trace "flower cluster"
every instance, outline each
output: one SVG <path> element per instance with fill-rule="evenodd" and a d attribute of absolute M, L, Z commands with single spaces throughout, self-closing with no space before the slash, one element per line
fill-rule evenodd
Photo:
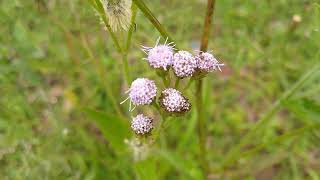
<path fill-rule="evenodd" d="M 142 50 L 147 54 L 147 58 L 143 58 L 148 61 L 151 67 L 154 68 L 158 69 L 161 68 L 166 71 L 167 71 L 168 67 L 172 65 L 173 64 L 174 46 L 173 42 L 167 44 L 167 39 L 166 42 L 164 44 L 160 44 L 159 46 L 159 39 L 160 41 L 159 37 L 156 44 L 154 47 L 148 47 L 142 46 Z"/>
<path fill-rule="evenodd" d="M 131 109 L 131 104 L 132 102 L 134 106 L 141 105 L 148 105 L 152 103 L 157 94 L 157 88 L 154 82 L 155 81 L 150 80 L 146 78 L 137 78 L 137 79 L 133 81 L 130 88 L 127 92 L 128 94 L 129 92 L 129 97 L 120 104 L 122 104 L 123 103 L 130 98 L 130 103 L 129 110 L 131 111 L 134 109 Z"/>
<path fill-rule="evenodd" d="M 183 96 L 182 93 L 175 89 L 171 88 L 166 88 L 168 89 L 163 90 L 159 99 L 161 107 L 163 107 L 167 112 L 172 113 L 183 113 L 189 111 L 191 106 L 189 102 L 188 103 L 188 99 Z"/>
<path fill-rule="evenodd" d="M 177 52 L 173 52 L 177 49 L 174 48 L 175 44 L 172 42 L 167 44 L 167 39 L 164 44 L 159 44 L 159 39 L 154 47 L 148 47 L 142 46 L 142 50 L 149 56 L 143 59 L 147 60 L 151 67 L 157 69 L 162 69 L 166 72 L 171 66 L 174 72 L 177 77 L 182 78 L 196 76 L 200 73 L 205 74 L 213 71 L 217 69 L 222 70 L 219 68 L 225 64 L 220 64 L 218 60 L 209 52 L 201 52 L 195 56 L 189 52 L 182 50 Z"/>
<path fill-rule="evenodd" d="M 149 117 L 142 114 L 140 114 L 133 118 L 131 125 L 131 127 L 136 134 L 140 135 L 144 135 L 150 133 L 153 128 L 153 119 Z"/>
<path fill-rule="evenodd" d="M 151 67 L 157 70 L 157 72 L 163 72 L 158 74 L 163 80 L 170 79 L 170 69 L 171 67 L 176 78 L 175 88 L 170 88 L 170 83 L 164 83 L 166 87 L 162 90 L 157 102 L 156 100 L 157 94 L 157 87 L 154 81 L 146 78 L 138 78 L 133 81 L 127 93 L 129 94 L 128 98 L 121 103 L 121 104 L 130 99 L 129 111 L 133 111 L 136 106 L 154 104 L 158 109 L 159 107 L 163 110 L 158 112 L 168 115 L 182 115 L 191 110 L 191 105 L 186 97 L 177 89 L 180 80 L 187 77 L 196 78 L 200 78 L 208 73 L 220 68 L 224 64 L 220 64 L 216 58 L 209 52 L 201 52 L 196 55 L 191 54 L 190 52 L 181 50 L 176 52 L 174 43 L 167 43 L 167 39 L 164 44 L 160 44 L 158 39 L 154 47 L 150 47 L 142 46 L 142 50 L 148 55 L 145 59 Z M 153 118 L 140 114 L 132 118 L 131 126 L 132 130 L 138 135 L 149 135 L 154 127 L 154 122 Z M 134 108 L 131 108 L 131 104 L 133 104 Z"/>

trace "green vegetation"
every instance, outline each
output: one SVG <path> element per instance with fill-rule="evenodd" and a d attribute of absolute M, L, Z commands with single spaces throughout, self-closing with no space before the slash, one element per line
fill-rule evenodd
<path fill-rule="evenodd" d="M 155 79 L 156 75 L 142 58 L 144 54 L 140 49 L 140 44 L 153 46 L 160 33 L 138 9 L 136 19 L 136 27 L 132 29 L 131 47 L 125 56 L 119 54 L 111 36 L 105 31 L 88 0 L 37 0 L 33 1 L 11 0 L 0 1 L 0 179 L 136 179 L 203 179 L 198 161 L 199 149 L 196 124 L 196 112 L 192 111 L 187 118 L 171 118 L 167 120 L 164 131 L 159 135 L 164 137 L 146 160 L 135 163 L 124 141 L 132 135 L 129 129 L 130 118 L 126 105 L 117 105 L 127 96 L 123 93 L 128 89 L 127 80 L 143 76 Z M 212 49 L 217 58 L 226 65 L 221 73 L 213 73 L 204 79 L 203 98 L 207 136 L 207 148 L 211 179 L 231 178 L 236 179 L 320 179 L 320 29 L 320 5 L 318 1 L 296 0 L 263 1 L 259 0 L 243 1 L 222 1 L 217 0 L 208 49 Z M 202 31 L 205 13 L 206 1 L 153 0 L 145 2 L 156 17 L 164 26 L 181 49 L 198 49 Z M 129 61 L 130 75 L 123 73 L 123 60 L 126 55 Z M 126 47 L 126 40 L 120 33 L 119 41 L 120 47 Z M 194 91 L 187 95 L 195 102 Z"/>

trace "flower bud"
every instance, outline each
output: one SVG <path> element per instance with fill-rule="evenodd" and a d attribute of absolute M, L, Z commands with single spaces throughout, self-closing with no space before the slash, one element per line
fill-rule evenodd
<path fill-rule="evenodd" d="M 225 64 L 219 64 L 218 60 L 210 53 L 206 52 L 200 52 L 199 54 L 195 56 L 195 58 L 197 65 L 196 72 L 194 75 L 194 77 L 200 77 L 200 78 L 204 76 L 208 73 L 213 71 L 217 69 L 221 70 L 220 66 L 222 66 Z"/>
<path fill-rule="evenodd" d="M 190 110 L 191 106 L 191 105 L 188 101 L 188 99 L 183 96 L 182 93 L 175 89 L 171 88 L 166 88 L 168 89 L 163 90 L 159 99 L 160 103 L 159 103 L 162 108 L 164 108 L 164 110 L 170 114 L 181 115 Z"/>
<path fill-rule="evenodd" d="M 151 133 L 151 132 L 154 127 L 153 119 L 149 117 L 142 114 L 140 114 L 133 118 L 133 119 L 131 123 L 131 127 L 134 132 L 138 135 L 147 135 Z"/>

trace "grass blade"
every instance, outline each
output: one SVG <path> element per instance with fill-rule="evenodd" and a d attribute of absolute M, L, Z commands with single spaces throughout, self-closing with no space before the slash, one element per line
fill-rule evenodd
<path fill-rule="evenodd" d="M 124 139 L 129 138 L 131 135 L 129 128 L 129 123 L 125 123 L 125 121 L 119 117 L 90 109 L 87 108 L 84 110 L 90 119 L 94 120 L 97 126 L 102 132 L 107 141 L 111 144 L 112 147 L 118 151 L 126 149 L 125 148 Z"/>
<path fill-rule="evenodd" d="M 283 102 L 292 96 L 297 90 L 303 86 L 306 81 L 319 71 L 319 65 L 316 65 L 311 69 L 296 82 L 291 88 L 284 92 L 282 96 L 275 102 L 271 108 L 254 126 L 245 136 L 240 142 L 240 143 L 233 148 L 227 155 L 225 159 L 222 163 L 222 168 L 226 168 L 227 167 L 236 160 L 238 159 L 241 154 L 241 148 L 248 144 L 251 139 L 261 127 L 264 127 L 270 120 L 273 116 L 280 108 Z"/>

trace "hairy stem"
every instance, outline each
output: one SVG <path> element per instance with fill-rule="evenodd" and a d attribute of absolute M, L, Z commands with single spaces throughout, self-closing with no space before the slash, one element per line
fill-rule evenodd
<path fill-rule="evenodd" d="M 204 115 L 203 98 L 203 80 L 201 79 L 197 81 L 196 82 L 196 107 L 198 119 L 197 118 L 198 123 L 198 127 L 199 145 L 200 150 L 199 159 L 200 163 L 203 173 L 204 178 L 207 179 L 209 174 L 209 163 L 207 159 L 206 140 L 206 131 Z M 202 51 L 206 51 L 208 46 L 208 41 L 210 33 L 210 29 L 212 18 L 214 11 L 215 0 L 208 0 L 207 3 L 207 10 L 204 23 L 204 27 L 202 36 L 201 41 L 200 50 Z"/>

